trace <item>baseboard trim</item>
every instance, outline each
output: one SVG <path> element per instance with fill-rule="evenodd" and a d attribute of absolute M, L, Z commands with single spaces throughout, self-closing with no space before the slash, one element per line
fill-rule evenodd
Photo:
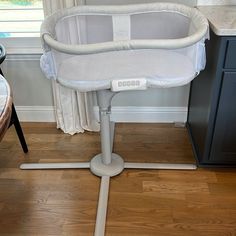
<path fill-rule="evenodd" d="M 119 106 L 120 107 L 116 106 L 112 108 L 111 119 L 116 122 L 125 122 L 148 123 L 165 123 L 182 122 L 186 122 L 187 118 L 187 107 L 143 107 L 127 106 L 123 107 Z M 25 122 L 54 122 L 56 121 L 55 117 L 54 108 L 53 106 L 16 106 L 17 113 L 20 121 Z M 96 105 L 94 108 L 95 114 L 97 119 L 99 119 L 98 107 Z"/>
<path fill-rule="evenodd" d="M 55 117 L 54 108 L 53 106 L 16 106 L 16 109 L 19 120 L 23 122 L 54 122 L 56 121 Z"/>
<path fill-rule="evenodd" d="M 165 123 L 182 122 L 186 122 L 187 118 L 187 107 L 142 107 L 128 106 L 122 107 L 114 106 L 116 107 L 112 107 L 111 118 L 113 121 L 118 122 L 125 122 L 130 123 L 128 122 L 145 123 Z M 98 112 L 98 107 L 95 107 L 96 108 L 94 108 L 97 119 L 99 117 Z"/>

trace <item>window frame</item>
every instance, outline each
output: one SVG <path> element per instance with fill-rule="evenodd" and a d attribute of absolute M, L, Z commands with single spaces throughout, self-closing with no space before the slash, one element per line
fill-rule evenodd
<path fill-rule="evenodd" d="M 3 44 L 6 49 L 7 54 L 31 54 L 42 54 L 43 50 L 42 51 L 40 36 L 23 36 L 20 37 L 0 37 L 0 43 Z M 34 8 L 37 10 L 42 8 Z M 29 10 L 35 10 L 33 9 L 31 9 Z M 42 9 L 43 10 L 43 6 Z"/>
<path fill-rule="evenodd" d="M 42 50 L 40 37 L 10 37 L 8 38 L 0 38 L 0 43 L 3 44 L 6 49 L 8 55 L 9 54 L 40 54 L 43 52 Z"/>

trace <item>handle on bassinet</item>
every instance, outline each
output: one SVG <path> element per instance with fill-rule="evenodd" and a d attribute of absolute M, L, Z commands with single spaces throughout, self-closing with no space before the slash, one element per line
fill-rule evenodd
<path fill-rule="evenodd" d="M 154 4 L 145 4 L 130 6 L 115 7 L 109 6 L 105 7 L 93 6 L 82 6 L 75 8 L 60 11 L 48 17 L 43 23 L 41 29 L 41 36 L 44 42 L 43 44 L 46 51 L 50 50 L 51 48 L 63 53 L 79 55 L 92 54 L 104 52 L 125 50 L 144 49 L 177 49 L 190 46 L 207 37 L 209 27 L 208 22 L 204 15 L 196 9 L 188 7 L 183 5 L 170 3 L 166 4 L 162 3 L 156 3 Z M 181 14 L 191 19 L 191 20 L 197 31 L 183 38 L 168 39 L 134 40 L 136 39 L 126 40 L 112 41 L 100 43 L 77 45 L 66 44 L 55 40 L 56 37 L 55 32 L 55 26 L 57 22 L 71 15 L 99 14 L 112 16 L 118 14 L 131 14 L 131 12 L 156 12 L 168 11 Z"/>
<path fill-rule="evenodd" d="M 176 39 L 141 40 L 114 41 L 109 42 L 92 44 L 78 45 L 72 45 L 66 44 L 59 42 L 54 39 L 48 34 L 44 34 L 43 37 L 44 40 L 47 45 L 52 48 L 63 53 L 73 54 L 77 55 L 80 54 L 82 55 L 99 53 L 113 51 L 127 50 L 142 49 L 175 49 L 187 47 L 192 45 L 196 43 L 202 39 L 206 35 L 208 31 L 208 25 L 203 25 L 201 29 L 194 34 L 184 38 Z"/>

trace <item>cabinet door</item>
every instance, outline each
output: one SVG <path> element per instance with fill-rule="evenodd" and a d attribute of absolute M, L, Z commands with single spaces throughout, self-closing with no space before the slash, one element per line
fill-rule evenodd
<path fill-rule="evenodd" d="M 217 164 L 236 164 L 236 72 L 225 72 L 223 79 L 221 92 L 218 109 L 217 113 L 214 133 L 212 142 L 210 158 L 210 162 Z"/>

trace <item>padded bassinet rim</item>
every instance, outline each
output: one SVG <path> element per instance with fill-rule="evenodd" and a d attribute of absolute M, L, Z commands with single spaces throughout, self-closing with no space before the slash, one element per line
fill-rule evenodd
<path fill-rule="evenodd" d="M 149 4 L 122 5 L 110 6 L 90 6 L 84 5 L 59 11 L 50 16 L 45 19 L 41 27 L 41 36 L 43 43 L 43 48 L 45 52 L 50 51 L 52 48 L 60 52 L 64 53 L 80 55 L 123 50 L 146 49 L 176 49 L 190 46 L 198 42 L 203 38 L 207 38 L 208 30 L 208 22 L 204 15 L 199 11 L 197 9 L 180 4 L 172 3 L 153 3 Z M 114 41 L 101 43 L 77 45 L 71 45 L 62 43 L 55 40 L 56 36 L 55 27 L 58 21 L 66 17 L 77 15 L 102 15 L 129 14 L 129 15 L 142 13 L 146 13 L 150 12 L 172 12 L 181 14 L 189 18 L 191 18 L 193 23 L 197 29 L 197 32 L 187 37 L 175 39 L 138 40 L 132 40 Z"/>

